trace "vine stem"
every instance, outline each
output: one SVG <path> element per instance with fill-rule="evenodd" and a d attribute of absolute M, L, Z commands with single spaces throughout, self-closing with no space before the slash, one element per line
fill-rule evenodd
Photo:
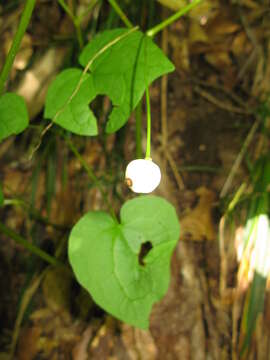
<path fill-rule="evenodd" d="M 146 87 L 146 99 L 147 117 L 147 136 L 146 153 L 145 158 L 147 159 L 151 159 L 151 109 L 150 100 L 149 89 L 150 88 Z"/>
<path fill-rule="evenodd" d="M 38 256 L 48 263 L 52 265 L 60 265 L 64 266 L 62 262 L 59 261 L 59 260 L 42 250 L 38 247 L 32 244 L 20 235 L 15 232 L 11 229 L 7 227 L 2 223 L 0 221 L 0 232 L 1 232 L 7 236 L 12 239 L 17 243 L 21 245 L 26 249 Z"/>
<path fill-rule="evenodd" d="M 165 28 L 174 22 L 187 13 L 198 5 L 202 0 L 193 0 L 192 2 L 174 14 L 157 25 L 150 29 L 146 32 L 146 35 L 152 37 Z"/>
<path fill-rule="evenodd" d="M 70 8 L 65 2 L 64 0 L 58 0 L 59 3 L 71 19 L 75 28 L 78 42 L 81 49 L 83 46 L 83 40 L 80 23 L 80 19 L 75 15 L 73 13 Z"/>
<path fill-rule="evenodd" d="M 108 1 L 112 7 L 121 19 L 125 25 L 129 28 L 132 28 L 133 26 L 133 25 L 123 11 L 115 0 L 108 0 Z"/>
<path fill-rule="evenodd" d="M 15 58 L 20 46 L 23 37 L 25 33 L 31 18 L 32 13 L 35 6 L 36 0 L 27 0 L 26 3 L 25 7 L 22 14 L 18 28 L 12 43 L 12 45 L 9 51 L 3 68 L 0 75 L 0 94 L 2 93 L 7 79 Z"/>

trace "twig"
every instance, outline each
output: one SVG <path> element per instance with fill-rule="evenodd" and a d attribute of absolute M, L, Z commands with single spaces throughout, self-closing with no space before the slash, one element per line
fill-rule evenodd
<path fill-rule="evenodd" d="M 248 107 L 248 104 L 237 95 L 230 90 L 225 88 L 226 87 L 216 84 L 210 83 L 206 81 L 201 80 L 196 78 L 191 78 L 190 80 L 192 84 L 201 85 L 208 88 L 221 91 L 230 97 L 234 102 L 238 104 L 245 109 Z"/>
<path fill-rule="evenodd" d="M 11 68 L 13 64 L 15 58 L 20 46 L 23 37 L 30 21 L 31 17 L 36 1 L 37 0 L 27 0 L 25 7 L 23 11 L 17 31 L 13 40 L 12 45 L 9 51 L 3 68 L 1 72 L 0 79 L 0 94 L 2 93 Z"/>
<path fill-rule="evenodd" d="M 20 305 L 19 311 L 16 320 L 13 333 L 10 352 L 9 353 L 9 360 L 13 360 L 17 342 L 19 335 L 20 329 L 23 319 L 26 310 L 33 296 L 39 287 L 39 286 L 47 271 L 47 269 L 46 268 L 39 276 L 35 276 L 32 281 L 30 285 L 26 290 L 22 298 Z"/>
<path fill-rule="evenodd" d="M 260 123 L 261 119 L 258 117 L 251 128 L 245 140 L 240 152 L 237 157 L 234 163 L 222 189 L 220 193 L 220 198 L 222 198 L 227 195 L 229 189 L 231 185 L 235 175 L 240 165 L 248 147 L 253 138 L 254 135 Z"/>
<path fill-rule="evenodd" d="M 236 107 L 230 104 L 226 103 L 223 102 L 217 99 L 213 96 L 204 90 L 197 86 L 196 85 L 193 89 L 194 91 L 204 98 L 218 107 L 229 112 L 231 112 L 241 114 L 251 114 L 255 112 L 252 110 L 245 109 Z"/>
<path fill-rule="evenodd" d="M 170 165 L 174 175 L 176 181 L 178 186 L 179 190 L 183 190 L 185 187 L 184 183 L 181 176 L 180 175 L 178 171 L 177 167 L 173 158 L 168 149 L 166 149 L 165 152 L 165 156 L 167 157 L 169 164 Z"/>

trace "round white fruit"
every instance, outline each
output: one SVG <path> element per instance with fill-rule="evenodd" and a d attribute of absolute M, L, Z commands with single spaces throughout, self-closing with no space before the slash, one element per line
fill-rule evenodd
<path fill-rule="evenodd" d="M 150 193 L 155 190 L 160 183 L 161 178 L 161 174 L 159 166 L 150 159 L 138 159 L 131 161 L 128 165 L 126 169 L 125 178 L 127 184 L 133 192 L 140 193 Z"/>

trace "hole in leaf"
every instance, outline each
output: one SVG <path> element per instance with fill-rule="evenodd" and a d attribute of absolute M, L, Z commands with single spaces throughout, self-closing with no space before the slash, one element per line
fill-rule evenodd
<path fill-rule="evenodd" d="M 139 264 L 143 266 L 145 265 L 144 260 L 144 259 L 147 255 L 149 252 L 153 247 L 150 241 L 148 241 L 144 243 L 141 246 L 140 251 L 138 256 Z"/>
<path fill-rule="evenodd" d="M 106 123 L 111 112 L 113 107 L 111 101 L 109 97 L 105 95 L 97 95 L 94 100 L 90 103 L 90 108 L 98 121 L 99 126 L 104 130 Z"/>

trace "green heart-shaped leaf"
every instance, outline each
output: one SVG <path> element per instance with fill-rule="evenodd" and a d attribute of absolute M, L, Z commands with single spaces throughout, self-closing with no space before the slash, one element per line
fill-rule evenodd
<path fill-rule="evenodd" d="M 124 125 L 142 97 L 146 87 L 159 77 L 174 70 L 174 66 L 156 44 L 150 38 L 139 31 L 135 31 L 122 39 L 102 53 L 92 64 L 90 68 L 97 93 L 109 96 L 112 101 L 113 108 L 106 126 L 106 133 L 112 133 L 116 131 Z M 106 45 L 129 31 L 128 29 L 115 29 L 105 31 L 96 36 L 83 50 L 79 59 L 81 65 L 85 67 L 92 58 Z"/>
<path fill-rule="evenodd" d="M 90 212 L 83 216 L 73 228 L 69 240 L 69 259 L 76 276 L 81 285 L 88 290 L 97 304 L 116 317 L 132 325 L 145 329 L 149 326 L 148 318 L 153 304 L 164 296 L 168 288 L 170 276 L 170 257 L 179 237 L 180 228 L 176 212 L 172 205 L 162 198 L 154 196 L 141 196 L 126 202 L 120 212 L 121 224 L 117 223 L 111 216 L 104 212 Z M 151 242 L 152 248 L 143 259 L 143 264 L 139 259 L 142 244 Z"/>
<path fill-rule="evenodd" d="M 0 97 L 0 141 L 6 138 L 11 135 L 16 135 L 23 131 L 28 125 L 29 121 L 28 114 L 26 106 L 24 99 L 20 96 L 14 93 L 6 93 Z"/>
<path fill-rule="evenodd" d="M 97 135 L 98 132 L 96 119 L 89 107 L 89 103 L 95 98 L 96 94 L 95 88 L 93 83 L 92 76 L 88 74 L 83 74 L 81 70 L 75 68 L 71 68 L 65 70 L 59 74 L 49 87 L 46 99 L 44 118 L 52 119 L 55 123 L 76 134 L 81 135 L 90 136 Z M 77 92 L 74 91 L 80 82 L 80 86 Z"/>

